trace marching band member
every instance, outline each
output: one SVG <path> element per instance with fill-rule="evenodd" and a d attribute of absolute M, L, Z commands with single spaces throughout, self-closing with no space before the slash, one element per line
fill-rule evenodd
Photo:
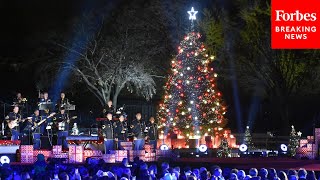
<path fill-rule="evenodd" d="M 102 133 L 104 138 L 105 152 L 106 154 L 109 153 L 110 150 L 114 150 L 114 128 L 116 125 L 113 121 L 113 117 L 111 113 L 108 113 L 106 117 L 107 117 L 107 120 L 105 120 L 101 121 L 101 125 Z"/>
<path fill-rule="evenodd" d="M 132 131 L 134 138 L 134 150 L 143 150 L 145 141 L 145 137 L 146 127 L 145 123 L 141 118 L 141 113 L 137 113 L 136 115 L 136 119 L 134 120 L 133 121 L 131 126 L 130 127 Z"/>
<path fill-rule="evenodd" d="M 121 146 L 121 142 L 129 141 L 128 140 L 128 134 L 127 123 L 125 122 L 125 118 L 123 114 L 122 113 L 119 117 L 119 121 L 116 123 L 115 132 L 116 141 L 118 141 L 118 148 L 119 150 L 123 150 L 125 149 Z"/>
<path fill-rule="evenodd" d="M 148 124 L 147 122 L 148 135 L 149 143 L 153 145 L 155 149 L 157 148 L 158 130 L 157 123 L 156 125 L 154 117 L 150 117 Z"/>
<path fill-rule="evenodd" d="M 19 133 L 20 129 L 19 127 L 21 118 L 22 118 L 20 114 L 19 113 L 19 108 L 20 107 L 16 106 L 13 108 L 13 112 L 10 112 L 5 118 L 7 122 L 7 126 L 9 129 L 8 134 L 9 132 L 11 136 L 11 140 L 18 140 L 19 138 Z"/>
<path fill-rule="evenodd" d="M 58 145 L 62 145 L 63 150 L 68 148 L 68 144 L 66 138 L 68 135 L 69 126 L 70 120 L 68 114 L 65 113 L 65 109 L 63 107 L 60 109 L 60 113 L 56 115 L 55 119 L 54 119 L 58 126 L 57 137 L 58 135 L 57 143 Z"/>

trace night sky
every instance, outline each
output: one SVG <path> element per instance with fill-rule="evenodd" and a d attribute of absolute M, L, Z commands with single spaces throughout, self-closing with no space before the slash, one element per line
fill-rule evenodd
<path fill-rule="evenodd" d="M 0 80 L 1 84 L 0 93 L 0 100 L 9 103 L 17 91 L 21 91 L 29 97 L 34 99 L 37 95 L 37 91 L 34 80 L 34 75 L 35 69 L 42 68 L 37 65 L 51 55 L 46 49 L 48 38 L 52 32 L 64 34 L 69 34 L 72 30 L 72 23 L 73 19 L 85 11 L 107 5 L 111 7 L 110 14 L 114 13 L 125 4 L 129 2 L 124 0 L 102 1 L 83 0 L 53 1 L 34 0 L 30 1 L 25 1 L 12 0 L 8 1 L 0 1 L 0 20 L 1 24 L 0 33 Z M 310 97 L 297 97 L 293 103 L 296 115 L 296 121 L 303 132 L 310 132 L 310 128 L 317 117 L 320 97 L 316 96 Z M 230 82 L 224 82 L 222 90 L 228 106 L 230 117 L 234 117 L 235 113 L 233 108 L 234 104 L 231 89 Z M 253 97 L 245 95 L 240 90 L 240 96 L 243 112 L 243 118 L 247 120 L 250 109 L 249 107 Z M 205 1 L 200 2 L 196 1 L 196 5 L 201 8 L 205 7 L 211 2 Z M 268 112 L 266 111 L 257 115 L 261 122 L 269 118 L 264 118 Z M 266 129 L 262 126 L 259 126 L 259 120 L 255 125 L 258 129 L 255 131 L 265 132 Z M 229 126 L 235 130 L 237 124 L 231 120 Z M 298 118 L 305 119 L 305 123 L 298 120 Z M 138 1 L 138 3 L 144 4 L 144 1 Z M 185 8 L 190 8 L 185 4 Z M 275 122 L 273 126 L 277 125 Z"/>

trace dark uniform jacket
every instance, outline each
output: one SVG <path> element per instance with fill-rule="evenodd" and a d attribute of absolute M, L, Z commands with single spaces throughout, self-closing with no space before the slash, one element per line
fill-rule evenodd
<path fill-rule="evenodd" d="M 150 139 L 151 140 L 157 140 L 158 132 L 158 128 L 156 123 L 152 123 L 150 121 L 147 125 L 148 131 L 148 136 Z"/>
<path fill-rule="evenodd" d="M 35 123 L 39 123 L 42 119 L 43 118 L 39 115 L 40 116 L 36 116 L 34 113 L 32 116 L 32 126 L 36 125 L 35 124 Z M 40 133 L 40 128 L 38 127 L 34 130 L 36 133 Z M 45 122 L 40 125 L 40 126 L 45 124 Z"/>
<path fill-rule="evenodd" d="M 131 127 L 130 125 L 134 138 L 135 137 L 138 139 L 144 139 L 145 135 L 144 132 L 145 134 L 146 127 L 145 123 L 142 119 L 138 120 L 136 118 L 132 123 Z"/>
<path fill-rule="evenodd" d="M 115 137 L 119 139 L 117 140 L 122 140 L 126 141 L 128 136 L 127 122 L 123 121 L 124 122 L 119 121 L 116 123 L 115 132 Z"/>
<path fill-rule="evenodd" d="M 68 114 L 65 113 L 63 114 L 60 113 L 56 115 L 55 120 L 55 122 L 58 129 L 59 127 L 58 128 L 59 124 L 59 123 L 64 122 L 64 131 L 68 131 L 69 129 L 69 123 L 67 123 L 68 118 L 69 120 Z"/>
<path fill-rule="evenodd" d="M 100 122 L 102 131 L 103 137 L 107 139 L 114 139 L 114 133 L 116 132 L 114 132 L 116 124 L 113 120 L 104 120 Z M 103 130 L 102 126 L 106 126 L 105 127 Z"/>
<path fill-rule="evenodd" d="M 69 104 L 69 100 L 67 98 L 61 99 L 61 97 L 58 101 L 57 105 L 57 109 L 61 110 L 59 109 L 64 108 L 65 108 L 65 106 Z"/>

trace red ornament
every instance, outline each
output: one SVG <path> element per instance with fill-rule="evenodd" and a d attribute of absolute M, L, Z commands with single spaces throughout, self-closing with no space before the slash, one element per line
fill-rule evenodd
<path fill-rule="evenodd" d="M 215 85 L 213 84 L 210 86 L 215 87 Z"/>
<path fill-rule="evenodd" d="M 199 66 L 196 68 L 199 70 L 201 70 L 201 67 Z"/>
<path fill-rule="evenodd" d="M 196 107 L 199 108 L 199 104 L 196 104 Z"/>
<path fill-rule="evenodd" d="M 190 56 L 188 52 L 187 55 L 188 58 Z"/>
<path fill-rule="evenodd" d="M 201 79 L 201 77 L 199 77 L 198 80 L 199 82 Z"/>
<path fill-rule="evenodd" d="M 206 117 L 206 113 L 203 113 L 203 117 Z"/>
<path fill-rule="evenodd" d="M 216 94 L 219 96 L 221 96 L 221 93 L 219 92 Z"/>
<path fill-rule="evenodd" d="M 213 68 L 209 69 L 212 71 L 213 71 Z"/>
<path fill-rule="evenodd" d="M 176 110 L 177 114 L 179 111 L 177 108 Z"/>
<path fill-rule="evenodd" d="M 196 83 L 195 88 L 199 88 L 199 85 L 197 84 Z"/>
<path fill-rule="evenodd" d="M 178 83 L 182 83 L 182 80 L 178 80 Z"/>
<path fill-rule="evenodd" d="M 179 59 L 178 64 L 181 64 L 183 62 L 180 60 Z"/>
<path fill-rule="evenodd" d="M 169 117 L 171 114 L 171 112 L 168 112 Z"/>
<path fill-rule="evenodd" d="M 202 98 L 202 96 L 200 96 L 197 98 L 201 100 Z"/>
<path fill-rule="evenodd" d="M 200 126 L 200 130 L 202 130 L 202 126 Z"/>
<path fill-rule="evenodd" d="M 192 80 L 193 78 L 193 76 L 190 76 L 189 79 Z"/>
<path fill-rule="evenodd" d="M 189 115 L 188 118 L 191 119 L 192 117 L 192 115 Z"/>
<path fill-rule="evenodd" d="M 181 93 L 180 96 L 183 97 L 184 95 L 185 94 Z"/>

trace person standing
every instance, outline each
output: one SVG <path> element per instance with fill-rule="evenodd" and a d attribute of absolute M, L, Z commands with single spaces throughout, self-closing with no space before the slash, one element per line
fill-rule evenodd
<path fill-rule="evenodd" d="M 154 117 L 150 117 L 148 124 L 147 122 L 148 136 L 147 134 L 149 141 L 149 143 L 154 146 L 153 147 L 155 150 L 157 147 L 158 131 L 158 127 L 156 123 L 155 124 L 155 120 Z"/>
<path fill-rule="evenodd" d="M 116 139 L 114 140 L 118 141 L 118 148 L 119 150 L 123 150 L 125 149 L 121 146 L 121 142 L 129 141 L 128 140 L 128 135 L 127 126 L 127 122 L 125 122 L 125 118 L 123 114 L 122 113 L 119 117 L 119 121 L 116 124 L 115 131 L 115 135 Z"/>
<path fill-rule="evenodd" d="M 41 145 L 41 135 L 44 131 L 45 127 L 44 128 L 43 122 L 38 128 L 37 123 L 39 123 L 42 119 L 42 117 L 41 117 L 38 109 L 37 108 L 34 112 L 34 114 L 32 116 L 32 123 L 34 127 L 36 127 L 33 131 L 33 145 L 34 149 L 40 149 Z M 42 130 L 43 132 L 40 131 Z"/>
<path fill-rule="evenodd" d="M 113 120 L 113 117 L 111 113 L 108 113 L 106 116 L 107 119 L 102 121 L 101 122 L 101 128 L 104 139 L 105 150 L 105 154 L 109 154 L 110 150 L 114 150 L 114 142 L 115 138 L 114 133 L 114 128 L 116 125 Z"/>
<path fill-rule="evenodd" d="M 68 136 L 69 126 L 70 120 L 68 114 L 65 113 L 65 109 L 63 108 L 61 108 L 60 111 L 60 113 L 56 115 L 56 118 L 54 120 L 58 127 L 57 128 L 57 145 L 62 145 L 62 147 L 64 150 L 68 149 L 68 144 L 66 138 Z"/>
<path fill-rule="evenodd" d="M 14 106 L 13 111 L 8 114 L 5 118 L 7 122 L 7 131 L 11 136 L 11 140 L 19 140 L 20 128 L 20 122 L 22 118 L 20 114 L 19 113 L 19 108 L 18 106 Z"/>
<path fill-rule="evenodd" d="M 57 109 L 60 110 L 62 108 L 66 108 L 67 105 L 69 105 L 69 101 L 66 97 L 65 93 L 63 92 L 60 93 L 60 98 L 57 103 Z"/>
<path fill-rule="evenodd" d="M 133 134 L 134 140 L 134 150 L 143 150 L 145 141 L 145 137 L 146 127 L 145 123 L 142 119 L 141 113 L 137 113 L 136 115 L 136 119 L 134 120 L 133 121 L 131 126 L 130 127 Z"/>
<path fill-rule="evenodd" d="M 19 91 L 16 95 L 16 96 L 13 100 L 13 104 L 14 106 L 18 106 L 19 108 L 19 114 L 21 114 L 23 116 L 25 112 L 24 111 L 26 107 L 26 105 L 27 99 L 22 97 L 22 95 Z"/>

